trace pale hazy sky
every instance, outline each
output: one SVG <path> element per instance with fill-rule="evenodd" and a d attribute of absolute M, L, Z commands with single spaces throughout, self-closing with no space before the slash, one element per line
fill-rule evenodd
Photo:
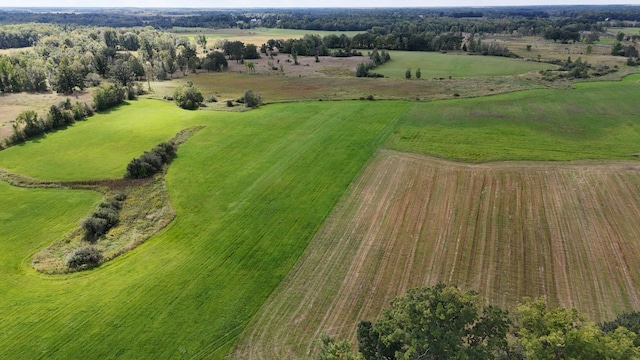
<path fill-rule="evenodd" d="M 226 8 L 302 7 L 438 7 L 471 6 L 477 7 L 488 6 L 554 5 L 590 5 L 613 4 L 625 4 L 640 5 L 640 0 L 620 0 L 616 1 L 598 0 L 466 0 L 355 0 L 324 0 L 318 1 L 300 0 L 161 0 L 57 0 L 0 0 L 0 7 L 65 7 L 69 8 L 80 7 L 171 7 Z"/>

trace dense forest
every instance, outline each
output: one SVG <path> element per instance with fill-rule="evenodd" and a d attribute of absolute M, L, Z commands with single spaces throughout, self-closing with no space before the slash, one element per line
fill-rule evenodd
<path fill-rule="evenodd" d="M 272 9 L 246 10 L 158 9 L 154 10 L 128 9 L 93 9 L 73 10 L 40 8 L 34 9 L 6 8 L 0 11 L 0 23 L 5 24 L 33 22 L 118 27 L 149 26 L 160 29 L 169 29 L 173 27 L 243 28 L 259 27 L 314 30 L 392 32 L 414 26 L 417 31 L 433 31 L 437 33 L 451 31 L 454 26 L 458 31 L 499 33 L 518 31 L 522 33 L 542 34 L 550 27 L 576 26 L 579 30 L 586 30 L 604 21 L 609 26 L 634 25 L 626 23 L 640 21 L 640 10 L 637 6 L 556 6 L 461 8 L 419 8 L 329 9 Z"/>

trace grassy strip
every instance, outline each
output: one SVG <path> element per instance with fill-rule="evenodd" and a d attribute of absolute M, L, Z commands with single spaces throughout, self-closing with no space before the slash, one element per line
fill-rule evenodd
<path fill-rule="evenodd" d="M 552 160 L 557 161 L 587 159 L 630 159 L 632 155 L 640 152 L 640 121 L 637 116 L 636 95 L 640 88 L 638 75 L 632 75 L 619 82 L 596 82 L 576 84 L 576 90 L 535 90 L 483 98 L 455 100 L 415 105 L 414 109 L 406 114 L 386 144 L 390 148 L 402 151 L 421 153 L 448 159 L 469 162 L 481 162 L 505 160 Z"/>

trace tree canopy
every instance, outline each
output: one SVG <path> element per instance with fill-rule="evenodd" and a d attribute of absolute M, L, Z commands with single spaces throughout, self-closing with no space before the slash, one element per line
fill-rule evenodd
<path fill-rule="evenodd" d="M 601 325 L 606 331 L 587 319 L 575 309 L 548 308 L 545 299 L 528 300 L 519 305 L 514 315 L 509 315 L 505 310 L 486 304 L 474 291 L 462 291 L 455 287 L 440 283 L 431 287 L 413 289 L 393 300 L 391 304 L 375 322 L 361 321 L 357 328 L 358 350 L 354 350 L 349 341 L 323 336 L 319 359 L 407 360 L 412 359 L 531 359 L 539 360 L 572 359 L 640 359 L 640 349 L 634 342 L 637 338 L 637 334 L 621 325 L 633 324 L 636 331 L 639 316 L 635 313 L 624 316 L 619 320 Z"/>

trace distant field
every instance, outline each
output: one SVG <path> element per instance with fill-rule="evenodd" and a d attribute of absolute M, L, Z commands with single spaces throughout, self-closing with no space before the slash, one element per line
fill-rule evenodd
<path fill-rule="evenodd" d="M 174 28 L 173 31 L 194 41 L 196 36 L 200 34 L 205 34 L 208 40 L 208 47 L 213 46 L 216 39 L 225 39 L 231 41 L 241 41 L 259 46 L 271 39 L 280 39 L 301 38 L 306 34 L 317 35 L 322 37 L 331 34 L 339 35 L 344 34 L 350 37 L 362 32 L 356 31 L 345 31 L 341 32 L 329 31 L 300 30 L 286 29 L 272 29 L 262 28 L 245 30 L 239 29 L 231 29 L 179 28 Z"/>
<path fill-rule="evenodd" d="M 529 72 L 555 68 L 555 66 L 542 63 L 497 57 L 485 56 L 474 56 L 463 53 L 450 53 L 445 54 L 433 52 L 390 51 L 391 61 L 375 69 L 374 72 L 382 74 L 388 77 L 404 79 L 406 70 L 411 67 L 413 77 L 415 80 L 415 71 L 420 67 L 422 78 L 427 79 L 431 78 L 468 77 L 496 76 L 521 74 Z"/>
<path fill-rule="evenodd" d="M 421 156 L 384 150 L 376 156 L 341 201 L 288 276 L 247 328 L 231 358 L 244 359 L 311 359 L 322 333 L 355 340 L 357 323 L 363 319 L 375 320 L 394 297 L 413 287 L 431 285 L 440 281 L 476 291 L 493 304 L 510 309 L 525 296 L 547 298 L 552 306 L 576 307 L 595 321 L 607 320 L 624 311 L 640 310 L 640 223 L 636 220 L 640 209 L 640 167 L 637 162 L 601 164 L 503 163 L 472 165 L 447 162 Z"/>
<path fill-rule="evenodd" d="M 387 146 L 396 150 L 420 153 L 455 160 L 470 162 L 479 162 L 509 160 L 566 160 L 589 159 L 631 159 L 631 155 L 640 153 L 640 123 L 637 113 L 637 94 L 640 89 L 640 76 L 632 75 L 619 82 L 593 82 L 576 84 L 575 90 L 534 90 L 488 97 L 427 103 L 417 106 L 403 117 L 401 123 L 388 140 Z"/>
<path fill-rule="evenodd" d="M 145 148 L 187 124 L 203 124 L 207 126 L 181 147 L 166 179 L 168 191 L 178 217 L 164 231 L 141 246 L 94 271 L 62 276 L 41 276 L 26 268 L 31 256 L 48 242 L 40 233 L 55 238 L 63 231 L 71 228 L 97 199 L 93 193 L 85 202 L 74 206 L 75 215 L 55 216 L 47 222 L 0 222 L 0 234 L 15 233 L 17 238 L 0 237 L 0 247 L 14 249 L 13 242 L 24 242 L 16 251 L 0 252 L 0 264 L 6 266 L 6 281 L 0 282 L 0 324 L 0 358 L 22 359 L 43 358 L 224 358 L 249 320 L 290 269 L 351 182 L 394 126 L 398 117 L 411 104 L 395 102 L 325 102 L 273 105 L 245 113 L 175 111 L 156 101 L 142 100 L 35 142 L 13 148 L 11 156 L 0 153 L 0 167 L 5 167 L 9 160 L 34 158 L 35 162 L 26 161 L 14 170 L 46 178 L 85 178 L 120 175 L 120 171 L 108 164 L 118 162 L 124 167 L 137 148 Z M 84 143 L 90 133 L 112 146 L 110 150 Z M 47 160 L 56 162 L 56 166 L 45 166 L 33 148 L 46 155 L 58 148 L 62 150 Z M 41 208 L 56 211 L 67 192 L 58 192 L 61 196 Z M 0 183 L 0 196 L 4 201 L 15 189 Z M 31 210 L 16 200 L 8 205 L 24 209 L 21 216 L 26 218 Z M 73 142 L 87 161 L 70 153 Z M 57 221 L 64 225 L 60 232 L 48 229 Z M 33 242 L 22 241 L 23 237 L 40 240 Z M 125 133 L 136 133 L 135 140 Z"/>
<path fill-rule="evenodd" d="M 238 99 L 247 88 L 258 92 L 266 103 L 279 102 L 329 100 L 355 100 L 372 95 L 376 99 L 401 100 L 425 100 L 452 99 L 456 93 L 463 97 L 472 97 L 531 89 L 542 88 L 540 84 L 519 77 L 459 78 L 440 80 L 427 79 L 420 81 L 407 81 L 403 79 L 379 78 L 334 77 L 328 76 L 319 77 L 289 76 L 237 73 L 204 73 L 169 82 L 152 83 L 155 98 L 173 94 L 174 89 L 189 81 L 198 86 L 206 97 L 214 94 L 218 100 Z M 290 71 L 285 66 L 285 72 Z"/>

